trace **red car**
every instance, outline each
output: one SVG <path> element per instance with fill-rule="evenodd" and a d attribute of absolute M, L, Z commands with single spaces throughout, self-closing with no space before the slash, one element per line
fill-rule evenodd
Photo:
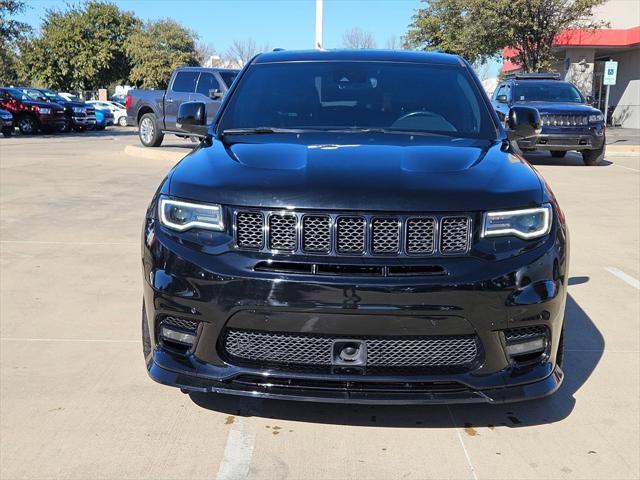
<path fill-rule="evenodd" d="M 58 131 L 65 125 L 65 116 L 63 107 L 57 104 L 39 101 L 34 100 L 24 93 L 19 90 L 11 88 L 0 88 L 0 108 L 7 110 L 13 114 L 15 124 L 19 129 L 22 134 L 33 134 L 40 130 L 45 132 Z"/>

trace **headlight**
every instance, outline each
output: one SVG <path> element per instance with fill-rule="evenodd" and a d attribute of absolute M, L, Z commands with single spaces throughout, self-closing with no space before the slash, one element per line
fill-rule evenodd
<path fill-rule="evenodd" d="M 604 120 L 604 117 L 602 113 L 596 113 L 598 114 L 589 115 L 588 121 L 591 123 L 600 122 Z"/>
<path fill-rule="evenodd" d="M 483 237 L 499 236 L 506 236 L 513 235 L 523 239 L 532 239 L 540 237 L 547 234 L 551 229 L 552 211 L 550 206 L 546 205 L 541 207 L 520 210 L 487 212 L 484 217 L 484 222 L 482 234 Z"/>
<path fill-rule="evenodd" d="M 2 114 L 1 116 L 0 114 L 0 118 L 4 119 L 5 120 L 9 120 L 13 118 L 11 114 Z"/>
<path fill-rule="evenodd" d="M 184 231 L 193 228 L 200 228 L 220 231 L 224 230 L 224 226 L 222 214 L 222 209 L 220 205 L 204 204 L 200 204 L 164 198 L 161 198 L 159 204 L 159 216 L 161 224 L 171 229 L 179 231 Z"/>
<path fill-rule="evenodd" d="M 86 108 L 82 107 L 73 107 L 73 112 L 75 113 L 82 114 L 86 113 Z"/>
<path fill-rule="evenodd" d="M 38 107 L 38 109 L 39 113 L 47 115 L 47 114 L 51 114 L 51 108 L 45 107 Z"/>

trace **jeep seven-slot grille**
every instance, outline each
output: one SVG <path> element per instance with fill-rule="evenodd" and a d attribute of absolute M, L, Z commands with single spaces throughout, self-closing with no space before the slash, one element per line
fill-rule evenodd
<path fill-rule="evenodd" d="M 333 342 L 341 338 L 328 335 L 263 332 L 235 329 L 226 329 L 222 341 L 223 355 L 236 365 L 243 366 L 268 366 L 285 370 L 327 369 L 331 367 Z M 479 355 L 478 340 L 474 335 L 426 337 L 348 337 L 353 340 L 361 340 L 366 346 L 366 366 L 368 372 L 375 373 L 385 369 L 457 369 L 468 370 L 474 365 Z"/>
<path fill-rule="evenodd" d="M 354 256 L 375 255 L 409 255 L 424 256 L 437 254 L 448 255 L 463 255 L 469 251 L 471 238 L 471 219 L 468 215 L 450 216 L 417 215 L 395 216 L 325 214 L 317 213 L 237 211 L 235 215 L 235 241 L 238 248 L 264 251 L 309 254 L 333 254 Z"/>
<path fill-rule="evenodd" d="M 541 116 L 542 126 L 583 126 L 588 124 L 588 116 L 583 114 L 542 114 Z"/>

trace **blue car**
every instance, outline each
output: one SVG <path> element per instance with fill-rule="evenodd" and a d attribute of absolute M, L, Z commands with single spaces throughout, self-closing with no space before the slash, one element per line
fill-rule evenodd
<path fill-rule="evenodd" d="M 100 108 L 96 106 L 95 113 L 96 117 L 96 121 L 95 130 L 104 130 L 108 126 L 114 125 L 114 116 L 112 112 L 108 109 L 104 108 Z"/>
<path fill-rule="evenodd" d="M 589 166 L 597 165 L 605 156 L 605 126 L 603 113 L 590 105 L 590 99 L 584 97 L 575 85 L 561 80 L 559 74 L 550 73 L 539 73 L 535 74 L 516 74 L 509 77 L 496 88 L 492 100 L 494 107 L 499 118 L 504 121 L 508 118 L 511 108 L 515 106 L 525 106 L 537 108 L 541 118 L 541 130 L 538 136 L 517 141 L 518 145 L 523 151 L 546 150 L 555 158 L 563 158 L 567 151 L 574 150 L 581 153 L 585 164 Z"/>

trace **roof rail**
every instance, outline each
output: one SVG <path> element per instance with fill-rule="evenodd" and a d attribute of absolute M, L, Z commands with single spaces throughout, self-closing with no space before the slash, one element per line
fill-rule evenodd
<path fill-rule="evenodd" d="M 534 73 L 513 73 L 506 76 L 507 79 L 531 79 L 540 80 L 544 79 L 549 80 L 560 80 L 561 78 L 560 73 L 554 72 L 538 72 Z"/>
<path fill-rule="evenodd" d="M 276 52 L 283 51 L 286 49 L 278 47 L 276 48 L 275 48 L 271 51 Z"/>

